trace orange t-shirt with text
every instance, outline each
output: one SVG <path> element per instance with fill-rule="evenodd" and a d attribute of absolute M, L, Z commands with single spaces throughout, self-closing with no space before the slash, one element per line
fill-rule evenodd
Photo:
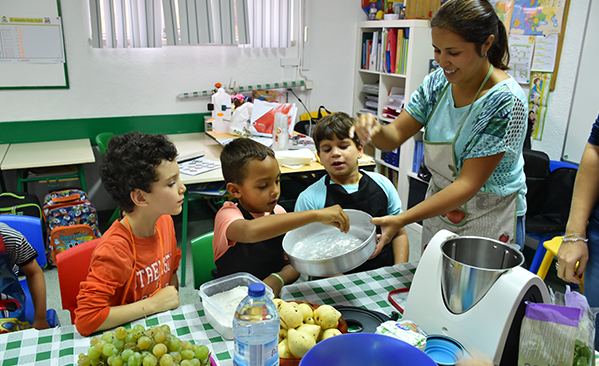
<path fill-rule="evenodd" d="M 105 321 L 109 314 L 111 306 L 121 306 L 124 294 L 126 305 L 148 297 L 158 288 L 159 284 L 163 288 L 171 284 L 173 276 L 177 271 L 181 257 L 181 250 L 177 248 L 174 226 L 171 216 L 165 215 L 158 219 L 157 224 L 158 231 L 151 238 L 142 238 L 134 236 L 136 258 L 134 258 L 130 232 L 119 220 L 115 222 L 102 237 L 92 255 L 90 266 L 90 271 L 85 281 L 81 282 L 74 322 L 79 332 L 84 336 L 91 334 Z M 124 293 L 125 288 L 133 273 L 133 280 L 126 295 Z M 163 250 L 160 249 L 160 236 L 162 240 Z M 162 264 L 162 276 L 160 270 Z"/>

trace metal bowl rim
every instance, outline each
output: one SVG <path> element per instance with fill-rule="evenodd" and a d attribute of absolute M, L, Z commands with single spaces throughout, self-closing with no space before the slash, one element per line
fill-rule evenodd
<path fill-rule="evenodd" d="M 314 263 L 316 264 L 325 262 L 344 257 L 353 253 L 361 250 L 371 242 L 373 238 L 376 234 L 376 225 L 371 224 L 372 226 L 372 230 L 368 238 L 364 240 L 362 244 L 358 247 L 348 252 L 335 256 L 324 259 L 311 260 L 299 258 L 285 251 L 288 257 L 292 258 L 296 261 L 299 261 L 303 263 Z M 355 212 L 360 213 L 365 215 L 372 220 L 372 216 L 369 214 L 367 212 L 355 209 L 344 209 L 344 211 L 348 212 Z M 291 231 L 284 235 L 287 236 Z M 376 247 L 376 241 L 375 243 L 375 249 Z"/>
<path fill-rule="evenodd" d="M 524 255 L 520 252 L 521 258 L 520 263 L 514 266 L 509 268 L 497 269 L 492 269 L 479 267 L 470 265 L 449 257 L 443 249 L 447 242 L 451 240 L 460 239 L 475 239 L 479 240 L 482 239 L 496 243 L 501 245 L 512 250 L 517 251 L 508 244 L 502 242 L 498 240 L 484 237 L 474 236 L 455 236 L 446 239 L 441 243 L 440 247 L 443 258 L 467 267 L 476 269 L 481 271 L 496 272 L 501 272 L 509 270 L 516 267 L 522 266 L 525 260 Z"/>

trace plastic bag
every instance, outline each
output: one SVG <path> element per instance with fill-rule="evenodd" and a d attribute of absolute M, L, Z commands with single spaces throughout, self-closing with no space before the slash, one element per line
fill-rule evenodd
<path fill-rule="evenodd" d="M 571 291 L 569 286 L 567 286 L 566 294 L 558 293 L 552 294 L 554 304 L 541 304 L 527 303 L 525 316 L 522 322 L 520 337 L 520 349 L 518 365 L 557 365 L 590 366 L 595 365 L 594 348 L 595 320 L 598 309 L 589 307 L 587 300 L 581 293 Z"/>
<path fill-rule="evenodd" d="M 585 365 L 595 365 L 595 351 L 594 347 L 595 327 L 595 323 L 596 315 L 599 309 L 589 307 L 588 302 L 585 296 L 575 291 L 571 291 L 570 286 L 566 286 L 566 294 L 557 293 L 554 299 L 554 303 L 558 305 L 564 305 L 570 307 L 577 308 L 581 310 L 575 343 L 573 366 Z"/>
<path fill-rule="evenodd" d="M 297 107 L 293 104 L 287 104 L 271 103 L 259 100 L 255 100 L 251 116 L 251 122 L 249 128 L 251 135 L 271 137 L 276 113 L 280 113 L 287 114 L 289 119 L 289 124 L 288 133 L 292 133 L 297 113 Z"/>
<path fill-rule="evenodd" d="M 557 305 L 526 302 L 525 315 L 521 324 L 518 366 L 535 365 L 569 366 L 573 365 L 574 349 L 580 313 L 580 309 Z"/>
<path fill-rule="evenodd" d="M 229 127 L 230 134 L 243 136 L 249 134 L 249 123 L 252 113 L 253 107 L 253 103 L 243 103 L 240 107 L 236 108 L 233 113 Z"/>

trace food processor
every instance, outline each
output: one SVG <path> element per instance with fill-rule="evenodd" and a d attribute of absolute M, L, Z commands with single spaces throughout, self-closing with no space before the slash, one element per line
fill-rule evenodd
<path fill-rule="evenodd" d="M 502 242 L 487 238 L 471 236 L 459 236 L 447 230 L 442 230 L 435 234 L 424 251 L 416 270 L 405 307 L 403 317 L 414 322 L 430 335 L 443 335 L 457 340 L 470 353 L 483 353 L 491 357 L 495 365 L 517 365 L 520 328 L 525 311 L 525 301 L 540 303 L 550 303 L 550 297 L 545 283 L 536 275 L 521 267 L 525 259 L 520 251 Z"/>

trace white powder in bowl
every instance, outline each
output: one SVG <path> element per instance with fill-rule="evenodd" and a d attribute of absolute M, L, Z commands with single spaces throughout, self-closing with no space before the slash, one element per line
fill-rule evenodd
<path fill-rule="evenodd" d="M 209 297 L 213 301 L 225 311 L 221 312 L 216 312 L 213 316 L 218 322 L 230 328 L 231 326 L 233 315 L 242 299 L 248 295 L 248 286 L 238 286 L 233 289 L 218 293 Z"/>

